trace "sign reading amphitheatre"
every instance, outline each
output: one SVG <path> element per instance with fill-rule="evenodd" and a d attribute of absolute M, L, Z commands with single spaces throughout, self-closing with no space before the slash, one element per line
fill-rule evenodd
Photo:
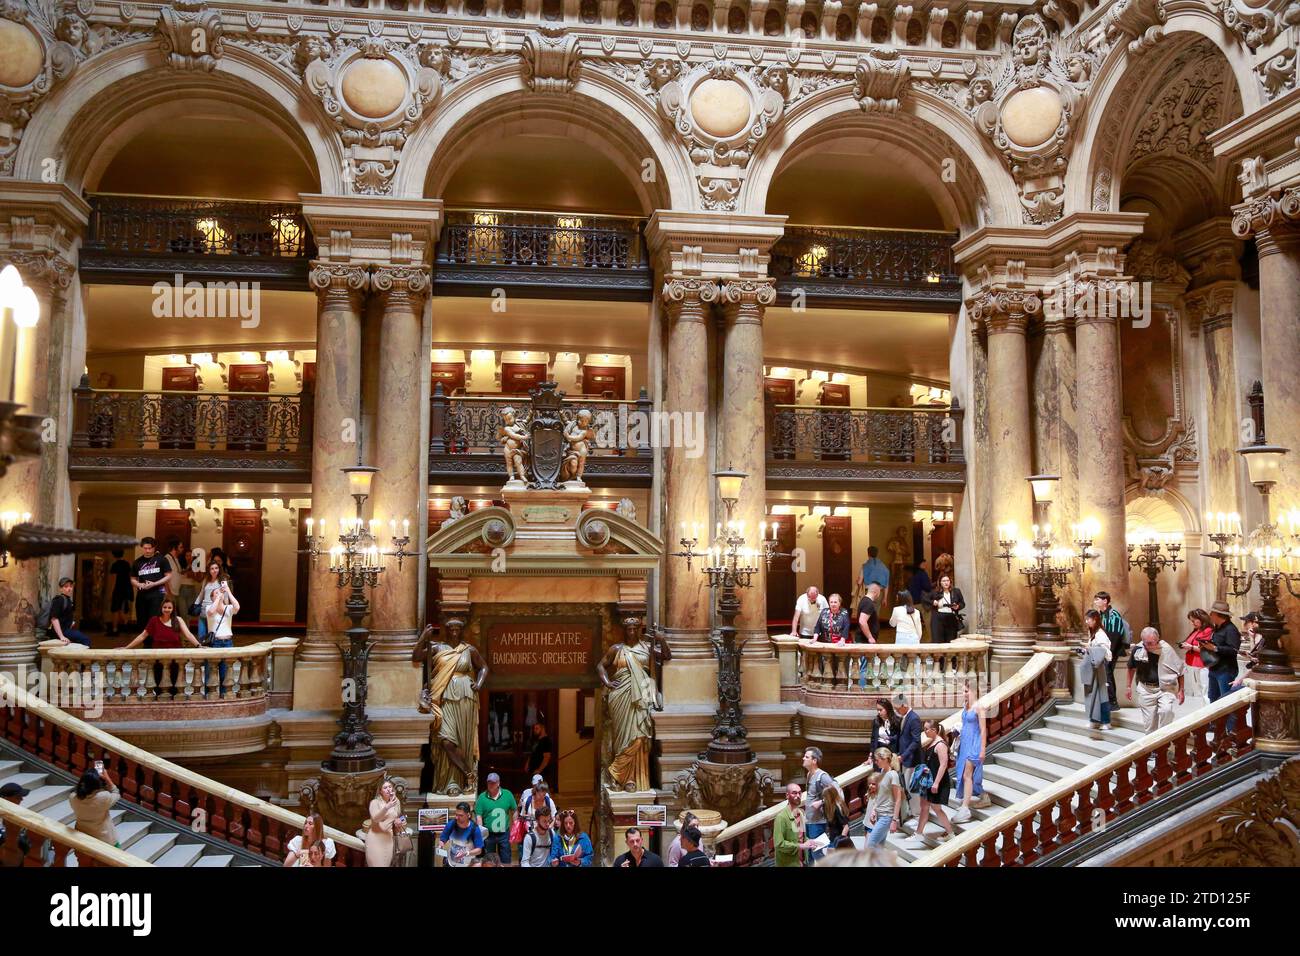
<path fill-rule="evenodd" d="M 493 674 L 588 675 L 593 667 L 592 652 L 595 628 L 591 623 L 557 620 L 552 621 L 498 622 L 489 625 L 487 631 L 487 663 Z"/>

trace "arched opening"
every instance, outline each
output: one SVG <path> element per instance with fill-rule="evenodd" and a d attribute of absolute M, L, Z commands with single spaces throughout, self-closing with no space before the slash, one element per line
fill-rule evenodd
<path fill-rule="evenodd" d="M 976 34 L 976 47 L 980 50 L 988 50 L 992 48 L 993 44 L 993 32 L 987 24 L 982 23 L 977 27 Z"/>
<path fill-rule="evenodd" d="M 711 14 L 709 8 L 703 4 L 695 4 L 692 9 L 691 20 L 691 30 L 698 32 L 704 32 L 710 30 L 711 18 Z"/>
<path fill-rule="evenodd" d="M 508 19 L 520 19 L 523 15 L 523 4 L 522 0 L 504 0 L 503 7 L 503 11 Z"/>
<path fill-rule="evenodd" d="M 580 8 L 580 18 L 583 23 L 588 24 L 595 24 L 599 22 L 600 17 L 598 0 L 582 0 Z"/>
<path fill-rule="evenodd" d="M 813 39 L 817 37 L 818 31 L 818 20 L 816 15 L 810 11 L 806 11 L 801 18 L 800 25 L 804 36 L 809 39 Z"/>
<path fill-rule="evenodd" d="M 620 0 L 617 12 L 617 19 L 620 26 L 633 26 L 636 22 L 636 5 L 630 0 Z"/>
<path fill-rule="evenodd" d="M 542 5 L 542 19 L 549 22 L 557 22 L 563 19 L 563 7 L 562 0 L 543 0 Z"/>
<path fill-rule="evenodd" d="M 465 0 L 464 5 L 465 13 L 471 16 L 482 16 L 485 9 L 485 0 Z"/>
<path fill-rule="evenodd" d="M 941 43 L 944 48 L 956 48 L 960 39 L 956 22 L 950 19 L 945 21 L 941 31 Z"/>
<path fill-rule="evenodd" d="M 732 5 L 728 11 L 728 32 L 732 34 L 742 34 L 746 32 L 747 22 L 747 11 L 739 5 Z"/>
<path fill-rule="evenodd" d="M 846 14 L 841 14 L 837 17 L 836 24 L 836 39 L 842 42 L 847 41 L 852 38 L 853 26 L 851 18 Z"/>
<path fill-rule="evenodd" d="M 783 17 L 781 12 L 776 9 L 769 7 L 764 16 L 764 35 L 772 37 L 781 35 L 783 30 Z"/>
<path fill-rule="evenodd" d="M 916 18 L 913 18 L 908 21 L 906 32 L 906 41 L 908 45 L 917 46 L 922 45 L 924 38 L 924 30 L 920 20 Z"/>
<path fill-rule="evenodd" d="M 674 21 L 673 7 L 669 3 L 661 1 L 655 5 L 654 16 L 654 21 L 656 29 L 666 30 L 672 28 Z"/>
<path fill-rule="evenodd" d="M 889 35 L 888 25 L 886 21 L 883 17 L 878 16 L 873 18 L 871 28 L 871 38 L 873 43 L 885 43 Z"/>

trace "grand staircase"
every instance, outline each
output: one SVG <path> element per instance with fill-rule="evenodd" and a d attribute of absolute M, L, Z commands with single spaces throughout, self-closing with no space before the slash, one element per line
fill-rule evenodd
<path fill-rule="evenodd" d="M 1044 715 L 1032 721 L 988 752 L 983 774 L 984 792 L 988 799 L 988 806 L 972 806 L 970 822 L 954 824 L 954 832 L 962 833 L 1029 796 L 1143 737 L 1140 713 L 1134 708 L 1120 709 L 1112 720 L 1112 731 L 1091 730 L 1082 703 L 1064 702 L 1054 706 Z M 900 862 L 909 862 L 940 845 L 943 829 L 932 813 L 923 836 L 915 836 L 916 817 L 908 819 L 888 838 L 887 846 L 897 852 Z M 864 847 L 866 837 L 862 819 L 852 823 L 850 834 L 857 846 Z M 959 804 L 954 786 L 946 811 L 951 819 Z"/>
<path fill-rule="evenodd" d="M 236 854 L 212 841 L 203 841 L 186 826 L 142 812 L 122 799 L 110 812 L 121 848 L 125 852 L 155 866 L 172 867 L 219 867 L 274 866 L 272 861 L 245 853 Z M 17 783 L 30 791 L 20 806 L 55 822 L 74 828 L 75 816 L 70 802 L 76 782 L 73 776 L 27 758 L 19 751 L 7 745 L 0 745 L 0 784 Z M 74 865 L 74 860 L 68 860 L 66 865 Z"/>

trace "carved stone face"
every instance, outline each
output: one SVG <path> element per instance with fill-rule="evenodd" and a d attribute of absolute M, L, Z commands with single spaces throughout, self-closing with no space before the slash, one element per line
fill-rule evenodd
<path fill-rule="evenodd" d="M 789 96 L 789 74 L 784 68 L 774 66 L 766 69 L 762 75 L 762 85 L 776 92 L 784 99 Z"/>
<path fill-rule="evenodd" d="M 973 104 L 977 105 L 985 102 L 991 99 L 993 92 L 993 87 L 992 83 L 989 79 L 980 77 L 972 80 L 969 85 L 969 90 Z"/>
<path fill-rule="evenodd" d="M 635 643 L 639 640 L 640 634 L 640 623 L 638 619 L 634 618 L 629 618 L 624 621 L 625 638 L 628 643 Z"/>
<path fill-rule="evenodd" d="M 647 76 L 653 89 L 657 91 L 670 82 L 676 79 L 680 75 L 681 66 L 677 62 L 663 59 L 659 59 L 651 62 L 647 67 Z"/>
<path fill-rule="evenodd" d="M 56 36 L 60 40 L 78 48 L 83 44 L 87 36 L 87 28 L 85 22 L 78 17 L 70 16 L 65 16 L 58 24 L 56 28 Z"/>
<path fill-rule="evenodd" d="M 454 645 L 460 643 L 464 626 L 463 622 L 457 619 L 453 619 L 446 622 L 445 629 L 445 636 L 447 643 Z"/>
<path fill-rule="evenodd" d="M 1041 56 L 1046 38 L 1044 28 L 1033 17 L 1023 19 L 1017 26 L 1013 40 L 1013 58 L 1018 66 L 1032 67 L 1038 64 Z"/>
<path fill-rule="evenodd" d="M 295 50 L 295 61 L 300 69 L 312 62 L 325 59 L 326 51 L 320 38 L 313 36 L 304 36 L 299 41 Z"/>

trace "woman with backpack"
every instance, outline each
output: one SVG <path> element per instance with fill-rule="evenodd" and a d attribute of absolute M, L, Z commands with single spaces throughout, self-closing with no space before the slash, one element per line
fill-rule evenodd
<path fill-rule="evenodd" d="M 953 826 L 944 809 L 948 801 L 951 783 L 948 773 L 950 764 L 949 751 L 941 733 L 938 721 L 931 719 L 923 722 L 922 765 L 915 772 L 920 778 L 915 790 L 920 800 L 919 816 L 915 832 L 918 837 L 922 837 L 932 809 L 945 832 L 940 841 L 954 836 Z"/>

